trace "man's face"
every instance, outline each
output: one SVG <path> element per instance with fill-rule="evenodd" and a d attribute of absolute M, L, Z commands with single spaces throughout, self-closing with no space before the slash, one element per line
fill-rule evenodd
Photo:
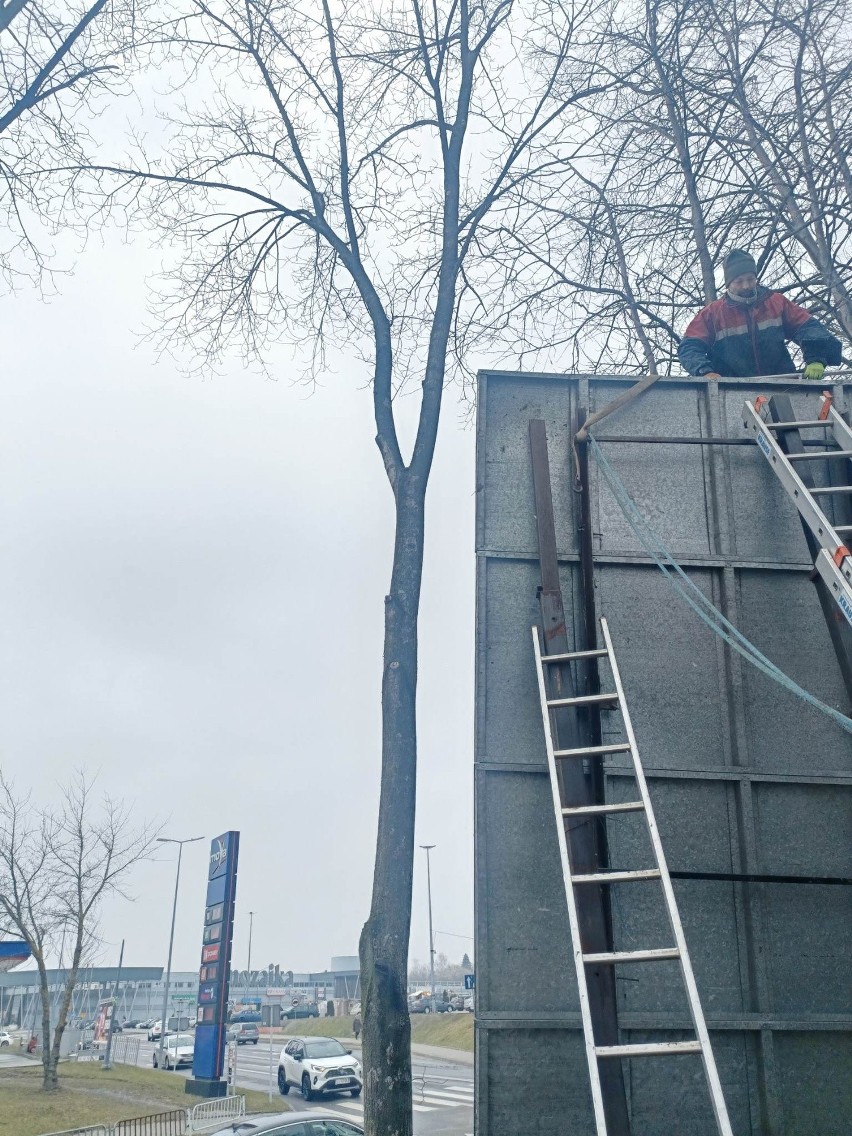
<path fill-rule="evenodd" d="M 757 287 L 757 276 L 753 273 L 749 273 L 738 276 L 729 283 L 729 289 L 732 294 L 746 298 L 753 296 Z"/>

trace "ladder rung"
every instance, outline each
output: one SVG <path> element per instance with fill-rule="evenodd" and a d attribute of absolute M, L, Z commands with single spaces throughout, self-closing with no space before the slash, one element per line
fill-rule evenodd
<path fill-rule="evenodd" d="M 583 961 L 588 964 L 613 964 L 629 962 L 661 961 L 680 958 L 680 951 L 676 948 L 671 948 L 630 951 L 583 954 Z"/>
<path fill-rule="evenodd" d="M 827 450 L 809 453 L 793 454 L 789 454 L 785 455 L 790 462 L 809 460 L 840 458 L 852 458 L 852 450 Z"/>
<path fill-rule="evenodd" d="M 852 525 L 836 525 L 833 526 L 835 533 L 841 533 L 852 532 Z"/>
<path fill-rule="evenodd" d="M 600 1058 L 624 1057 L 659 1056 L 686 1053 L 702 1053 L 701 1042 L 696 1040 L 664 1043 L 642 1043 L 608 1046 L 595 1046 L 595 1054 Z"/>
<path fill-rule="evenodd" d="M 629 801 L 631 802 L 614 803 L 569 807 L 561 809 L 564 816 L 589 814 L 607 814 L 643 810 L 645 806 L 642 801 Z"/>
<path fill-rule="evenodd" d="M 598 649 L 575 651 L 551 655 L 545 655 L 540 658 L 543 663 L 556 663 L 569 661 L 577 659 L 606 657 L 608 653 L 605 648 Z"/>
<path fill-rule="evenodd" d="M 630 743 L 614 743 L 607 745 L 584 747 L 554 751 L 555 758 L 567 758 L 571 757 L 582 758 L 596 756 L 611 753 L 626 752 L 630 750 Z"/>
<path fill-rule="evenodd" d="M 552 708 L 561 707 L 586 705 L 608 703 L 615 705 L 618 703 L 618 694 L 614 693 L 595 694 L 578 696 L 569 698 L 556 699 L 548 700 L 547 705 Z"/>
<path fill-rule="evenodd" d="M 801 421 L 779 422 L 771 422 L 765 421 L 763 424 L 767 429 L 772 430 L 793 429 L 800 428 L 828 428 L 833 426 L 832 422 L 825 420 L 803 420 Z"/>
<path fill-rule="evenodd" d="M 812 495 L 817 495 L 848 494 L 852 493 L 852 484 L 845 486 L 815 487 L 809 490 Z"/>
<path fill-rule="evenodd" d="M 598 873 L 573 875 L 572 879 L 575 884 L 624 882 L 655 879 L 659 879 L 661 874 L 658 868 L 632 871 L 613 871 Z"/>

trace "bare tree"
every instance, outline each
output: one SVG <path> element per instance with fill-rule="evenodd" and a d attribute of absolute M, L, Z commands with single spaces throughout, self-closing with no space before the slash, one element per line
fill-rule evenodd
<path fill-rule="evenodd" d="M 99 110 L 104 95 L 115 93 L 132 43 L 133 0 L 99 0 L 67 4 L 49 0 L 0 0 L 0 214 L 5 220 L 7 232 L 0 247 L 0 271 L 10 285 L 19 273 L 39 272 L 47 265 L 41 242 L 54 215 L 54 208 L 67 189 L 67 179 L 54 175 L 47 180 L 35 176 L 40 169 L 84 160 L 87 138 L 82 111 L 89 113 Z M 65 224 L 79 224 L 79 218 L 70 219 L 66 213 Z"/>
<path fill-rule="evenodd" d="M 38 969 L 41 1000 L 43 1089 L 57 1089 L 60 1046 L 82 960 L 98 941 L 100 905 L 109 894 L 122 893 L 131 868 L 150 854 L 158 831 L 149 825 L 134 826 L 128 807 L 107 797 L 95 801 L 92 783 L 83 773 L 77 773 L 63 790 L 58 807 L 39 807 L 30 794 L 22 795 L 0 773 L 0 932 L 19 936 L 28 944 Z M 48 983 L 47 960 L 62 938 L 69 944 L 70 958 L 55 1021 L 51 1023 L 51 997 Z"/>
<path fill-rule="evenodd" d="M 717 297 L 716 265 L 733 245 L 753 250 L 765 279 L 805 304 L 849 342 L 852 287 L 852 216 L 849 209 L 852 87 L 846 7 L 840 0 L 798 0 L 793 4 L 762 0 L 659 0 L 626 6 L 613 1 L 595 11 L 595 26 L 586 32 L 601 45 L 596 72 L 607 80 L 602 91 L 586 103 L 582 129 L 584 161 L 555 184 L 547 178 L 527 178 L 517 192 L 536 215 L 536 231 L 505 232 L 501 254 L 532 317 L 557 325 L 572 365 L 592 369 L 669 370 L 675 362 L 677 342 L 690 313 Z M 551 9 L 559 19 L 560 0 L 551 0 Z"/>
<path fill-rule="evenodd" d="M 308 370 L 321 368 L 330 345 L 359 350 L 371 376 L 376 439 L 395 506 L 395 538 L 390 583 L 384 610 L 381 794 L 371 908 L 360 942 L 364 1020 L 365 1118 L 370 1136 L 408 1136 L 412 1130 L 410 1040 L 406 988 L 414 846 L 418 624 L 426 519 L 426 496 L 448 371 L 469 326 L 505 326 L 516 318 L 492 249 L 498 227 L 483 222 L 500 214 L 515 228 L 521 223 L 511 192 L 543 162 L 554 179 L 572 156 L 571 122 L 600 83 L 589 83 L 587 66 L 572 81 L 567 64 L 576 50 L 588 62 L 594 46 L 581 43 L 583 25 L 598 0 L 566 4 L 559 20 L 539 21 L 539 3 L 456 0 L 380 0 L 368 6 L 335 0 L 192 0 L 158 32 L 174 71 L 184 70 L 181 112 L 174 112 L 165 152 L 102 170 L 144 201 L 146 218 L 156 217 L 177 263 L 162 287 L 158 308 L 166 336 L 190 342 L 209 360 L 236 341 L 251 355 L 261 356 L 269 340 L 289 340 L 308 357 Z M 407 383 L 419 384 L 419 411 L 412 443 L 402 440 L 396 396 Z M 566 140 L 556 159 L 546 149 L 561 136 Z"/>
<path fill-rule="evenodd" d="M 727 109 L 718 127 L 719 141 L 737 155 L 739 173 L 746 192 L 758 198 L 779 224 L 777 241 L 790 265 L 798 268 L 811 297 L 831 322 L 837 324 L 848 343 L 852 343 L 852 218 L 849 205 L 850 173 L 848 120 L 852 104 L 852 69 L 849 62 L 850 37 L 847 6 L 834 0 L 748 1 L 744 3 L 707 4 L 702 10 L 711 30 L 708 39 L 714 50 L 715 102 Z"/>

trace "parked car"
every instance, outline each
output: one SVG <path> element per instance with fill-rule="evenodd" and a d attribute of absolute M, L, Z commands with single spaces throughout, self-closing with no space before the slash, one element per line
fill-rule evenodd
<path fill-rule="evenodd" d="M 147 1036 L 147 1040 L 152 1041 L 159 1040 L 162 1032 L 162 1022 L 158 1020 L 149 1025 Z"/>
<path fill-rule="evenodd" d="M 303 1018 L 320 1017 L 319 1008 L 315 1003 L 299 1002 L 292 1005 L 287 1009 L 282 1011 L 281 1017 L 291 1020 Z"/>
<path fill-rule="evenodd" d="M 433 1002 L 432 998 L 423 998 L 409 1003 L 409 1013 L 414 1014 L 427 1014 L 433 1012 L 432 1006 Z M 450 1002 L 446 1001 L 437 996 L 434 1000 L 434 1012 L 438 1013 L 451 1012 L 455 1009 Z"/>
<path fill-rule="evenodd" d="M 10 1034 L 4 1030 L 0 1030 L 0 1047 L 4 1047 L 11 1046 L 12 1042 L 12 1038 Z"/>
<path fill-rule="evenodd" d="M 248 1022 L 260 1022 L 262 1018 L 261 1012 L 250 1010 L 243 1010 L 232 1014 L 229 1019 L 230 1024 Z"/>
<path fill-rule="evenodd" d="M 294 1038 L 281 1050 L 278 1069 L 278 1087 L 282 1095 L 288 1095 L 291 1086 L 299 1088 L 304 1099 L 309 1101 L 321 1094 L 347 1092 L 353 1097 L 358 1097 L 362 1090 L 362 1070 L 359 1062 L 337 1039 L 324 1037 Z"/>
<path fill-rule="evenodd" d="M 308 1130 L 312 1136 L 364 1136 L 364 1127 L 350 1120 L 343 1120 L 332 1114 L 317 1110 L 309 1112 L 292 1112 L 248 1118 L 244 1117 L 234 1121 L 225 1128 L 219 1129 L 209 1136 L 248 1136 L 249 1132 L 253 1136 L 302 1136 Z"/>
<path fill-rule="evenodd" d="M 230 1026 L 228 1030 L 228 1039 L 235 1041 L 237 1045 L 252 1044 L 257 1045 L 259 1038 L 259 1030 L 257 1025 L 252 1022 L 240 1022 Z"/>
<path fill-rule="evenodd" d="M 167 1070 L 174 1070 L 184 1065 L 192 1065 L 194 1052 L 194 1038 L 188 1034 L 173 1034 L 166 1037 L 163 1050 L 163 1068 Z M 159 1049 L 155 1049 L 152 1060 L 154 1067 L 158 1068 Z"/>
<path fill-rule="evenodd" d="M 124 1030 L 128 1030 L 130 1029 L 143 1028 L 143 1026 L 147 1026 L 147 1022 L 144 1023 L 138 1019 L 134 1018 L 125 1020 L 122 1024 Z"/>

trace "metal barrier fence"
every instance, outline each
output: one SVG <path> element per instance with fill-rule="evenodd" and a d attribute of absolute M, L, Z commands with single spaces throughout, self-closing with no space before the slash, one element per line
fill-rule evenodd
<path fill-rule="evenodd" d="M 229 1096 L 200 1103 L 189 1109 L 177 1109 L 116 1122 L 49 1133 L 43 1136 L 185 1136 L 202 1132 L 222 1121 L 245 1116 L 245 1096 Z"/>
<path fill-rule="evenodd" d="M 141 1038 L 137 1036 L 113 1035 L 111 1054 L 111 1062 L 133 1065 L 138 1065 Z"/>
<path fill-rule="evenodd" d="M 245 1116 L 245 1098 L 241 1096 L 230 1096 L 199 1103 L 187 1111 L 188 1133 L 199 1133 L 221 1120 L 228 1120 Z"/>
<path fill-rule="evenodd" d="M 119 1121 L 113 1124 L 111 1130 L 111 1136 L 184 1136 L 187 1131 L 187 1109 L 176 1109 L 171 1111 Z"/>

